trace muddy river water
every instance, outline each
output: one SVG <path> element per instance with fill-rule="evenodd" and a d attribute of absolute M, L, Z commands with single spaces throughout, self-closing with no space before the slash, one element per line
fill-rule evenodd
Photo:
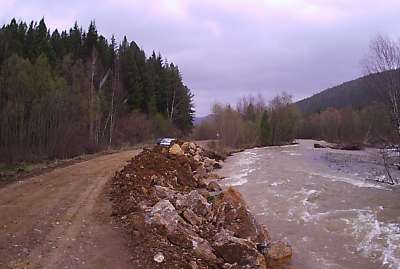
<path fill-rule="evenodd" d="M 313 148 L 314 141 L 300 140 L 298 145 L 252 149 L 236 154 L 228 159 L 220 173 L 228 178 L 222 181 L 223 186 L 235 186 L 242 194 L 247 201 L 248 205 L 259 221 L 267 226 L 274 239 L 282 239 L 290 243 L 294 250 L 293 264 L 295 268 L 305 269 L 344 268 L 365 269 L 374 268 L 400 268 L 400 188 L 376 183 L 371 179 L 384 177 L 384 171 L 377 161 L 375 151 L 371 149 L 355 152 Z"/>

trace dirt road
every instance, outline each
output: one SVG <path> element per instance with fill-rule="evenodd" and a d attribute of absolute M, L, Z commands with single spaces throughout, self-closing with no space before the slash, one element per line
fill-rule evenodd
<path fill-rule="evenodd" d="M 132 268 L 127 242 L 124 233 L 111 217 L 111 206 L 107 196 L 105 187 L 114 173 L 139 151 L 126 151 L 100 157 L 66 167 L 10 185 L 0 189 L 0 268 L 25 268 L 29 269 L 38 268 L 123 268 Z"/>

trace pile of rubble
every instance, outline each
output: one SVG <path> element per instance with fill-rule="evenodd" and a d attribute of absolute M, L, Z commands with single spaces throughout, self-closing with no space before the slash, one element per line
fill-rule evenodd
<path fill-rule="evenodd" d="M 112 186 L 111 197 L 113 204 L 113 213 L 125 226 L 131 238 L 133 255 L 133 261 L 137 268 L 187 268 L 191 269 L 204 268 L 289 268 L 288 263 L 293 252 L 287 244 L 280 241 L 272 242 L 266 229 L 258 224 L 238 192 L 231 188 L 224 191 L 214 179 L 218 177 L 211 172 L 221 166 L 222 157 L 191 143 L 187 142 L 173 145 L 169 148 L 156 147 L 151 150 L 146 150 L 131 160 L 127 166 L 114 177 Z"/>

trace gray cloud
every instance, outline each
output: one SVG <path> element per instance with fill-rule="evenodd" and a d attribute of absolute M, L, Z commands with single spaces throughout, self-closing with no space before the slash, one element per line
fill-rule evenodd
<path fill-rule="evenodd" d="M 250 1 L 230 0 L 213 1 L 209 0 L 171 0 L 135 1 L 130 0 L 82 1 L 34 1 L 0 0 L 0 23 L 5 24 L 13 17 L 25 20 L 38 20 L 43 16 L 51 28 L 68 28 L 77 20 L 85 29 L 91 19 L 95 19 L 100 32 L 109 37 L 114 34 L 120 39 L 126 34 L 130 40 L 134 40 L 149 53 L 154 49 L 179 65 L 186 84 L 194 91 L 197 115 L 206 115 L 214 101 L 234 103 L 242 95 L 262 93 L 267 99 L 282 91 L 287 91 L 299 99 L 323 89 L 354 78 L 361 75 L 360 61 L 367 51 L 369 41 L 379 33 L 387 34 L 395 37 L 400 36 L 398 11 L 400 7 L 399 1 L 393 0 L 380 1 L 368 0 L 347 1 L 341 0 L 254 0 Z"/>

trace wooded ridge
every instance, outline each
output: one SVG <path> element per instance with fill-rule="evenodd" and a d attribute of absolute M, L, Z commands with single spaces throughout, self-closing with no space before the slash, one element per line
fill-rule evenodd
<path fill-rule="evenodd" d="M 113 36 L 108 40 L 98 32 L 94 20 L 90 24 L 88 30 L 84 31 L 77 23 L 67 31 L 49 30 L 43 18 L 39 23 L 33 21 L 29 24 L 14 19 L 0 29 L 0 162 L 13 162 L 46 158 L 64 158 L 83 153 L 96 151 L 102 148 L 129 143 L 136 143 L 161 135 L 170 135 L 185 134 L 191 131 L 194 112 L 193 95 L 189 88 L 184 84 L 178 67 L 164 59 L 153 51 L 150 57 L 134 42 L 129 42 L 125 36 L 119 44 Z"/>
<path fill-rule="evenodd" d="M 343 83 L 339 85 L 324 90 L 307 98 L 301 100 L 296 103 L 302 113 L 306 115 L 324 111 L 328 108 L 337 108 L 335 109 L 350 108 L 359 109 L 368 106 L 375 102 L 382 102 L 382 96 L 374 83 L 371 83 L 371 76 L 366 76 Z"/>
<path fill-rule="evenodd" d="M 393 126 L 393 119 L 386 98 L 386 88 L 388 87 L 381 82 L 381 78 L 390 75 L 398 76 L 399 70 L 393 70 L 380 73 L 371 74 L 322 91 L 310 97 L 304 99 L 295 103 L 302 113 L 302 119 L 300 122 L 297 137 L 304 138 L 323 139 L 330 142 L 351 143 L 379 145 L 386 143 L 393 143 L 396 137 Z"/>

